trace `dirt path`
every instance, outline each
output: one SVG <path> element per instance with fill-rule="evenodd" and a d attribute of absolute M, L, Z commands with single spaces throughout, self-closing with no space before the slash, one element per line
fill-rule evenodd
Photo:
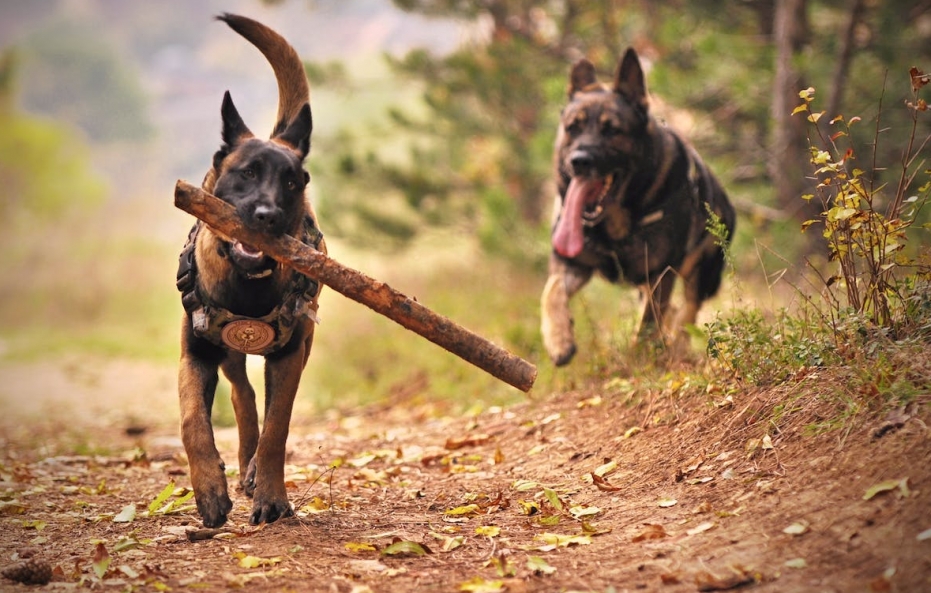
<path fill-rule="evenodd" d="M 43 434 L 13 420 L 37 415 L 27 406 L 15 411 L 5 391 L 0 477 L 0 568 L 30 556 L 51 564 L 55 577 L 43 590 L 86 588 L 146 591 L 222 591 L 245 585 L 253 591 L 660 591 L 672 593 L 746 588 L 762 591 L 931 591 L 931 434 L 927 400 L 888 422 L 863 416 L 824 436 L 803 436 L 803 425 L 785 421 L 778 432 L 767 420 L 780 393 L 746 393 L 729 399 L 679 388 L 647 389 L 616 381 L 575 392 L 543 396 L 513 408 L 488 411 L 474 418 L 448 418 L 433 404 L 403 402 L 297 426 L 289 442 L 289 487 L 298 517 L 257 528 L 246 525 L 251 501 L 236 491 L 228 530 L 208 540 L 188 541 L 201 523 L 180 490 L 148 511 L 149 506 L 173 479 L 179 488 L 189 484 L 183 454 L 171 419 L 126 415 L 119 399 L 90 398 L 81 416 L 60 405 L 37 406 L 45 427 L 72 426 L 66 452 L 56 434 Z M 87 386 L 91 392 L 128 388 L 105 371 Z M 235 431 L 220 431 L 224 458 L 234 462 Z M 161 372 L 121 369 L 156 382 L 151 388 L 160 391 Z M 105 456 L 81 454 L 80 442 L 116 451 Z M 0 591 L 37 590 L 2 579 Z M 15 376 L 6 368 L 3 382 L 9 387 Z M 867 500 L 864 496 L 876 485 L 883 489 Z M 49 423 L 57 410 L 65 415 Z"/>

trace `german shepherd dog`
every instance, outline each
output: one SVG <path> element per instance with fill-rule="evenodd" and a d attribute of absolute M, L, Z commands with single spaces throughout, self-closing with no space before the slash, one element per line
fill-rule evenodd
<path fill-rule="evenodd" d="M 638 286 L 645 302 L 636 339 L 661 337 L 675 279 L 683 278 L 685 299 L 680 324 L 694 323 L 702 302 L 717 293 L 724 264 L 723 250 L 707 229 L 710 209 L 733 235 L 736 215 L 723 189 L 694 150 L 675 133 L 662 125 L 650 114 L 643 72 L 636 51 L 628 49 L 618 64 L 612 87 L 597 82 L 594 65 L 583 59 L 571 69 L 568 92 L 569 103 L 563 109 L 555 147 L 555 165 L 558 194 L 555 207 L 548 281 L 541 297 L 541 329 L 546 350 L 556 366 L 568 364 L 576 352 L 569 301 L 590 279 L 596 270 L 610 282 L 628 281 Z"/>
<path fill-rule="evenodd" d="M 254 247 L 229 239 L 198 221 L 180 258 L 178 284 L 185 310 L 182 326 L 179 383 L 182 434 L 198 510 L 206 527 L 222 526 L 232 508 L 223 462 L 216 448 L 211 422 L 211 412 L 220 368 L 232 385 L 232 401 L 238 426 L 240 486 L 254 500 L 249 522 L 254 525 L 292 515 L 284 480 L 285 449 L 294 398 L 311 349 L 320 285 L 279 264 Z M 277 122 L 269 140 L 254 137 L 226 92 L 221 106 L 223 141 L 203 182 L 203 189 L 234 205 L 247 227 L 274 236 L 291 235 L 326 251 L 314 214 L 304 194 L 310 176 L 302 167 L 309 150 L 312 125 L 308 84 L 303 63 L 295 51 L 280 35 L 263 25 L 245 17 L 226 14 L 217 17 L 264 53 L 276 76 L 279 92 Z M 260 432 L 254 391 L 246 375 L 246 354 L 265 355 L 265 418 Z"/>

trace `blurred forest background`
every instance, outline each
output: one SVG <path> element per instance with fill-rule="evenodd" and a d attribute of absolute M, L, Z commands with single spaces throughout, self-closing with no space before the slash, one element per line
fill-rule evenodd
<path fill-rule="evenodd" d="M 258 18 L 287 37 L 307 62 L 315 126 L 310 159 L 311 191 L 333 258 L 381 280 L 541 366 L 537 392 L 568 388 L 587 376 L 627 372 L 615 353 L 626 343 L 637 313 L 634 292 L 598 284 L 575 303 L 583 353 L 570 369 L 555 371 L 542 353 L 538 328 L 539 299 L 548 252 L 553 140 L 571 63 L 587 56 L 607 79 L 625 47 L 635 46 L 645 64 L 655 112 L 694 143 L 726 186 L 741 215 L 735 244 L 735 282 L 704 311 L 707 320 L 743 299 L 762 299 L 772 310 L 791 305 L 795 293 L 782 290 L 773 279 L 801 271 L 818 249 L 799 226 L 823 209 L 799 196 L 812 191 L 806 121 L 790 113 L 800 102 L 798 91 L 813 85 L 828 115 L 860 116 L 859 142 L 870 143 L 881 129 L 876 162 L 896 163 L 909 131 L 910 66 L 931 67 L 931 2 L 878 0 L 550 0 L 269 0 L 124 2 L 120 0 L 4 0 L 0 5 L 0 377 L 0 405 L 17 406 L 69 384 L 51 380 L 58 375 L 84 382 L 91 397 L 102 380 L 88 369 L 127 361 L 121 394 L 174 410 L 180 303 L 173 284 L 178 254 L 192 220 L 171 206 L 175 179 L 200 181 L 220 140 L 219 100 L 228 88 L 252 130 L 271 129 L 277 96 L 272 72 L 256 50 L 211 18 L 223 10 Z M 420 397 L 447 398 L 466 408 L 513 401 L 521 395 L 379 316 L 330 292 L 324 292 L 319 336 L 301 387 L 303 411 Z"/>

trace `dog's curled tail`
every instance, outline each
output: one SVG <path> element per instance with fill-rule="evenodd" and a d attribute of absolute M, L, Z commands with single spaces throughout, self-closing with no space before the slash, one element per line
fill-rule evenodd
<path fill-rule="evenodd" d="M 272 137 L 282 132 L 297 115 L 305 104 L 309 103 L 309 87 L 303 62 L 290 44 L 277 33 L 264 25 L 249 18 L 224 12 L 217 17 L 261 51 L 271 65 L 277 79 L 279 94 L 279 101 L 276 125 L 272 133 Z"/>

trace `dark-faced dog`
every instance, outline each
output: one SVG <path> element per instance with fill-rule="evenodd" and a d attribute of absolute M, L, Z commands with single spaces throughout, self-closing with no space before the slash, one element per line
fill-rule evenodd
<path fill-rule="evenodd" d="M 196 505 L 206 527 L 222 526 L 231 510 L 224 464 L 216 448 L 211 423 L 211 412 L 220 368 L 230 381 L 239 437 L 239 484 L 253 500 L 250 524 L 269 522 L 292 514 L 284 483 L 285 448 L 294 398 L 311 349 L 320 287 L 317 283 L 277 263 L 254 247 L 224 237 L 200 222 L 193 229 L 180 259 L 178 281 L 184 307 L 179 378 L 182 440 L 189 460 Z M 274 70 L 280 91 L 277 122 L 269 140 L 255 137 L 239 115 L 227 91 L 222 102 L 222 144 L 203 183 L 203 189 L 234 205 L 247 227 L 274 236 L 291 235 L 326 251 L 314 214 L 304 194 L 310 176 L 302 167 L 309 150 L 312 125 L 308 85 L 303 64 L 293 48 L 274 31 L 248 18 L 227 14 L 217 17 L 262 51 Z M 254 391 L 246 375 L 246 354 L 265 356 L 265 418 L 260 432 Z"/>
<path fill-rule="evenodd" d="M 619 63 L 612 86 L 598 84 L 593 64 L 581 59 L 571 70 L 567 104 L 563 110 L 556 141 L 555 162 L 558 192 L 552 233 L 549 275 L 541 300 L 542 318 L 541 327 L 545 348 L 556 365 L 568 364 L 576 351 L 568 300 L 597 272 L 612 282 L 626 281 L 639 286 L 645 303 L 637 335 L 639 339 L 655 336 L 663 329 L 676 276 L 683 278 L 685 301 L 680 324 L 694 323 L 702 302 L 717 293 L 724 264 L 723 250 L 706 228 L 711 209 L 732 235 L 736 217 L 723 189 L 694 150 L 677 135 L 657 122 L 650 114 L 643 73 L 636 53 L 629 48 Z"/>

